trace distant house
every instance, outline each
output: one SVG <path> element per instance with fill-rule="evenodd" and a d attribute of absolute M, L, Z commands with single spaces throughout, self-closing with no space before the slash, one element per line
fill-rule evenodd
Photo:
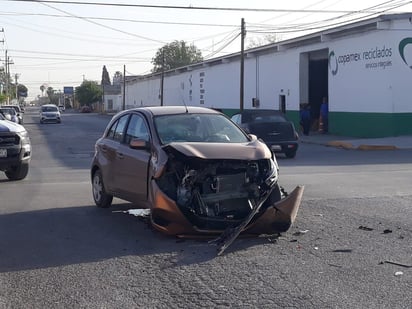
<path fill-rule="evenodd" d="M 121 85 L 119 84 L 115 84 L 113 85 L 104 85 L 103 89 L 102 89 L 104 93 L 103 98 L 103 111 L 108 112 L 116 112 L 122 110 L 122 100 Z"/>

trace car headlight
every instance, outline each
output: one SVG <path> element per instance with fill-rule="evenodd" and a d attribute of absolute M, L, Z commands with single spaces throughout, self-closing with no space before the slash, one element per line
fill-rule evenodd
<path fill-rule="evenodd" d="M 30 144 L 30 139 L 27 131 L 21 131 L 23 132 L 19 132 L 20 140 L 21 138 L 22 145 Z"/>
<path fill-rule="evenodd" d="M 278 167 L 277 162 L 275 158 L 273 158 L 268 160 L 269 167 L 267 173 L 266 184 L 270 186 L 274 185 L 277 182 L 278 178 Z"/>

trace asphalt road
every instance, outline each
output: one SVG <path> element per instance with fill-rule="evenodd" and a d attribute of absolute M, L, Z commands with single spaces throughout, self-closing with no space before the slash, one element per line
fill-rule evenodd
<path fill-rule="evenodd" d="M 317 145 L 301 144 L 296 159 L 279 158 L 281 183 L 289 192 L 298 184 L 305 185 L 304 197 L 295 225 L 280 237 L 238 238 L 224 255 L 217 258 L 215 248 L 201 240 L 181 240 L 165 236 L 151 229 L 144 220 L 117 211 L 134 207 L 118 199 L 112 209 L 97 209 L 92 201 L 89 168 L 95 141 L 101 134 L 110 116 L 64 112 L 62 124 L 40 125 L 35 110 L 26 112 L 25 125 L 32 137 L 33 153 L 29 176 L 21 182 L 9 182 L 0 172 L 0 308 L 412 308 L 412 150 L 379 151 L 371 152 L 338 149 Z"/>

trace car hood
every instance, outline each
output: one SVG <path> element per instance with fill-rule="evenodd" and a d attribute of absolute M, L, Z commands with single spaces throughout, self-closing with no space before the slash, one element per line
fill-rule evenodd
<path fill-rule="evenodd" d="M 6 120 L 0 120 L 0 132 L 20 132 L 25 131 L 24 127 L 16 123 Z"/>
<path fill-rule="evenodd" d="M 255 160 L 271 158 L 272 154 L 265 144 L 258 140 L 254 140 L 244 143 L 198 143 L 194 142 L 176 143 L 171 143 L 163 147 L 165 151 L 173 149 L 188 157 L 195 157 L 203 159 L 223 159 L 246 160 Z"/>

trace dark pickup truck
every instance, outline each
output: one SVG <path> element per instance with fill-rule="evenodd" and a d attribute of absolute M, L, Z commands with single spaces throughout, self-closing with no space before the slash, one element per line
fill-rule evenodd
<path fill-rule="evenodd" d="M 256 135 L 259 138 L 263 140 L 274 153 L 283 153 L 289 158 L 295 158 L 298 147 L 298 135 L 292 122 L 287 119 L 284 114 L 279 111 L 271 110 L 255 109 L 257 110 L 245 110 L 236 114 L 231 117 L 232 120 L 248 133 Z"/>

